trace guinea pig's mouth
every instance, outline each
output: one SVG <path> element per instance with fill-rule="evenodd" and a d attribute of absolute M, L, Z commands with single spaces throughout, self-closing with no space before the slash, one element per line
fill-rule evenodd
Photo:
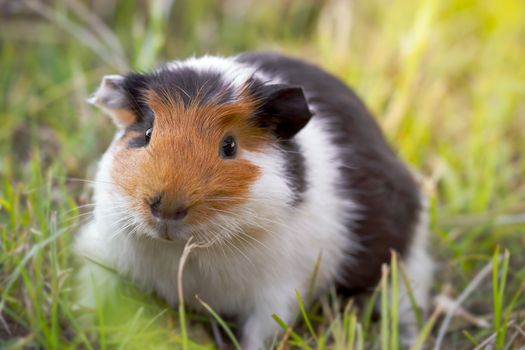
<path fill-rule="evenodd" d="M 158 238 L 165 240 L 171 241 L 180 240 L 187 240 L 191 235 L 191 231 L 187 225 L 181 222 L 168 220 L 158 220 L 155 224 L 155 230 Z"/>

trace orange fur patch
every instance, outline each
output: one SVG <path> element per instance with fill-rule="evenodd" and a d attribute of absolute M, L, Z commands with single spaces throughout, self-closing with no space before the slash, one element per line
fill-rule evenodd
<path fill-rule="evenodd" d="M 163 202 L 175 206 L 183 203 L 190 208 L 185 222 L 189 224 L 204 223 L 216 214 L 231 210 L 230 207 L 246 202 L 250 187 L 260 174 L 260 168 L 241 157 L 243 151 L 258 151 L 271 137 L 262 130 L 251 125 L 250 117 L 254 110 L 254 102 L 247 98 L 228 104 L 204 104 L 194 103 L 185 107 L 183 103 L 169 96 L 160 96 L 150 90 L 147 96 L 147 103 L 154 113 L 155 118 L 151 140 L 147 147 L 130 149 L 125 146 L 132 137 L 142 136 L 141 132 L 131 132 L 118 142 L 114 152 L 113 180 L 131 196 L 135 199 L 135 206 L 147 220 L 152 220 L 148 201 L 159 193 L 164 193 Z M 233 159 L 222 159 L 219 154 L 222 140 L 227 135 L 233 135 L 238 143 L 237 157 Z"/>
<path fill-rule="evenodd" d="M 132 111 L 127 109 L 121 108 L 123 109 L 111 109 L 110 111 L 111 115 L 115 122 L 121 125 L 126 127 L 132 124 L 136 121 L 136 117 Z"/>

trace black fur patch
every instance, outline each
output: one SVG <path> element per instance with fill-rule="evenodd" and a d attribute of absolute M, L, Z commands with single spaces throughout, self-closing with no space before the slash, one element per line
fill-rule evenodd
<path fill-rule="evenodd" d="M 148 88 L 149 81 L 148 76 L 137 73 L 130 73 L 125 76 L 124 82 L 123 80 L 122 84 L 122 88 L 125 95 L 127 101 L 129 105 L 128 108 L 133 111 L 137 118 L 137 123 L 143 122 L 150 117 L 152 117 L 151 109 L 147 105 L 145 101 L 145 97 L 144 93 Z"/>
<path fill-rule="evenodd" d="M 258 127 L 264 128 L 269 130 L 280 139 L 290 139 L 306 125 L 310 119 L 312 114 L 309 109 L 301 87 L 281 84 L 266 84 L 253 80 L 249 89 L 250 94 L 260 103 L 253 117 Z"/>
<path fill-rule="evenodd" d="M 359 239 L 364 249 L 352 252 L 352 247 L 348 247 L 349 261 L 355 262 L 342 267 L 343 274 L 338 283 L 338 290 L 347 296 L 370 290 L 375 287 L 381 276 L 381 264 L 390 262 L 390 249 L 394 249 L 402 255 L 406 253 L 414 233 L 414 229 L 421 207 L 418 187 L 409 171 L 397 157 L 385 140 L 379 128 L 364 105 L 355 94 L 339 80 L 316 67 L 298 60 L 271 53 L 246 53 L 237 57 L 238 61 L 251 64 L 267 75 L 278 77 L 287 84 L 302 86 L 309 105 L 315 106 L 316 113 L 314 118 L 321 118 L 327 121 L 333 130 L 332 139 L 339 149 L 341 158 L 345 164 L 340 170 L 344 182 L 340 189 L 341 195 L 350 197 L 362 207 L 361 220 L 348 222 L 348 233 Z"/>
<path fill-rule="evenodd" d="M 291 205 L 296 206 L 300 204 L 303 200 L 303 194 L 307 188 L 305 161 L 304 157 L 298 144 L 293 140 L 280 140 L 279 145 L 286 160 L 286 173 L 289 184 L 294 193 L 294 197 Z"/>

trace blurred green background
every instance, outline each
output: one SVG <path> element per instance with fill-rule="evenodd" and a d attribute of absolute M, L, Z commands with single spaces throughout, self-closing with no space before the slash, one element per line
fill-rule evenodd
<path fill-rule="evenodd" d="M 395 149 L 424 179 L 424 187 L 432 202 L 432 252 L 438 264 L 433 294 L 456 298 L 472 281 L 477 272 L 491 260 L 497 246 L 510 251 L 510 265 L 501 295 L 493 293 L 494 281 L 487 277 L 464 302 L 462 307 L 491 324 L 486 329 L 460 316 L 450 325 L 444 339 L 447 349 L 470 349 L 495 334 L 501 337 L 502 325 L 512 321 L 501 342 L 510 349 L 523 346 L 525 337 L 516 329 L 525 327 L 525 299 L 522 294 L 525 278 L 525 134 L 525 2 L 518 0 L 487 1 L 463 0 L 359 0 L 282 0 L 254 1 L 228 0 L 158 1 L 72 0 L 50 1 L 0 1 L 0 276 L 0 348 L 89 348 L 138 347 L 158 339 L 168 348 L 182 343 L 173 323 L 177 316 L 160 301 L 143 295 L 126 296 L 132 321 L 141 317 L 151 321 L 146 328 L 127 323 L 125 329 L 106 325 L 100 315 L 95 329 L 86 328 L 76 321 L 79 312 L 73 304 L 75 266 L 70 246 L 79 224 L 89 217 L 89 208 L 78 207 L 90 202 L 90 188 L 82 179 L 91 179 L 96 162 L 108 144 L 114 130 L 108 118 L 84 103 L 103 75 L 149 69 L 164 61 L 205 54 L 230 55 L 248 50 L 274 50 L 315 62 L 353 87 L 376 116 Z M 331 327 L 334 321 L 314 307 L 312 314 L 316 331 L 324 335 L 324 346 L 341 345 Z M 196 314 L 190 326 L 195 347 L 211 347 L 212 342 L 206 332 L 209 321 Z M 379 327 L 362 327 L 369 348 L 378 348 Z M 425 341 L 434 344 L 441 320 L 432 325 Z M 162 327 L 149 327 L 162 318 Z M 300 324 L 297 333 L 309 333 Z M 110 312 L 123 313 L 121 305 Z"/>

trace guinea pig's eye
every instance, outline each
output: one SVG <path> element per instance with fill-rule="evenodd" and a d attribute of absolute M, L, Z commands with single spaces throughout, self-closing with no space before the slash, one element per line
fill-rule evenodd
<path fill-rule="evenodd" d="M 223 140 L 221 144 L 220 151 L 220 156 L 224 159 L 231 159 L 235 157 L 237 150 L 237 143 L 234 137 L 232 136 L 226 136 Z"/>
<path fill-rule="evenodd" d="M 152 132 L 152 128 L 150 128 L 145 131 L 145 136 L 144 134 L 146 144 L 148 144 L 151 138 Z"/>

